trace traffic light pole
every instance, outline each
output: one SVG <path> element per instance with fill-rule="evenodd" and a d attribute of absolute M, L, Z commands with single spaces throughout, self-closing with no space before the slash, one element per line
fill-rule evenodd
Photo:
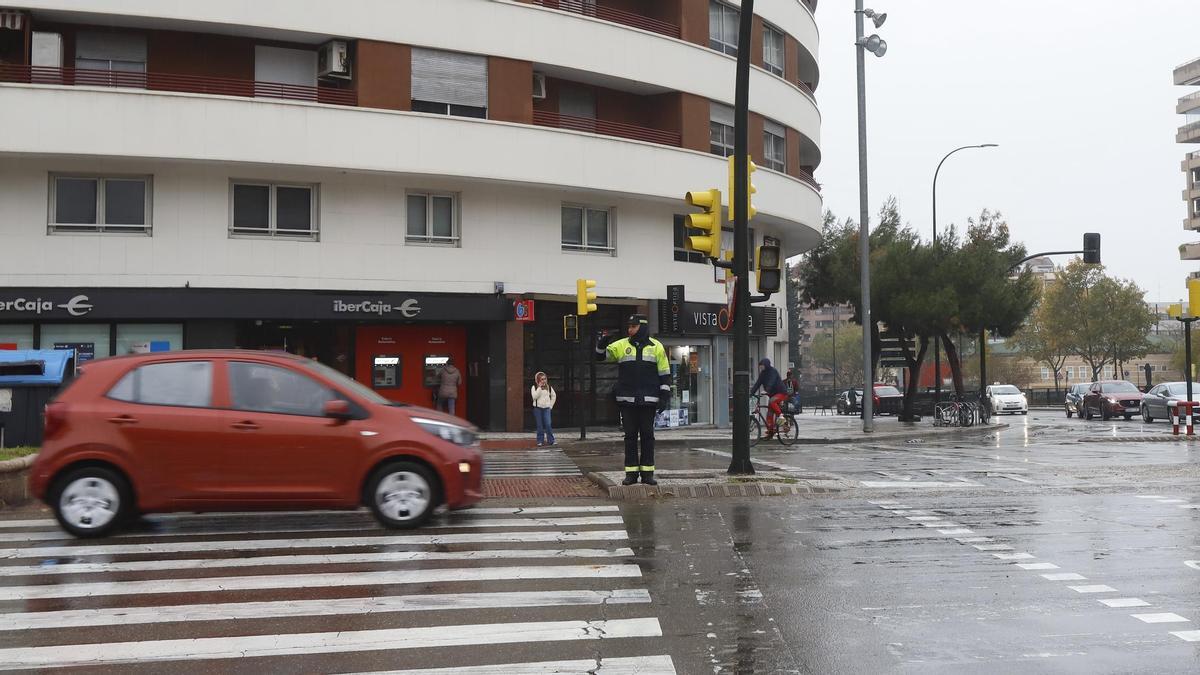
<path fill-rule="evenodd" d="M 748 283 L 749 254 L 748 225 L 749 200 L 748 187 L 748 112 L 749 75 L 754 0 L 742 0 L 741 5 L 735 81 L 734 130 L 734 169 L 735 195 L 729 195 L 734 205 L 734 250 L 733 271 L 736 279 L 735 290 L 733 357 L 733 436 L 732 457 L 728 473 L 734 475 L 747 475 L 755 472 L 750 460 L 749 449 L 749 387 L 750 383 L 749 320 L 751 301 Z"/>
<path fill-rule="evenodd" d="M 1191 350 L 1191 325 L 1196 319 L 1193 318 L 1189 319 L 1180 319 L 1184 323 L 1185 349 L 1185 375 L 1187 401 L 1194 401 L 1192 382 L 1193 378 L 1191 373 L 1192 369 Z"/>

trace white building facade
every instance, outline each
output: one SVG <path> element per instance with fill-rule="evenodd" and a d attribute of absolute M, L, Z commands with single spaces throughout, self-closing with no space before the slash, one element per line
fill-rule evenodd
<path fill-rule="evenodd" d="M 6 256 L 0 270 L 0 348 L 74 348 L 81 360 L 144 350 L 222 347 L 281 349 L 313 356 L 397 400 L 428 405 L 434 368 L 450 357 L 465 374 L 458 412 L 486 429 L 527 428 L 528 386 L 534 371 L 545 370 L 560 390 L 559 424 L 568 423 L 588 404 L 592 421 L 613 420 L 611 369 L 600 367 L 593 382 L 583 357 L 593 328 L 616 328 L 632 311 L 646 313 L 671 350 L 676 422 L 724 424 L 728 418 L 731 345 L 721 309 L 727 296 L 712 267 L 681 247 L 685 191 L 725 186 L 736 37 L 737 4 L 702 0 L 631 1 L 390 0 L 166 3 L 150 0 L 22 1 L 0 14 L 0 228 Z M 757 164 L 753 245 L 776 240 L 790 256 L 812 248 L 820 236 L 821 198 L 812 174 L 819 163 L 815 2 L 762 0 L 756 6 L 751 79 L 751 152 Z M 787 361 L 783 294 L 755 312 L 754 355 Z M 576 278 L 597 279 L 601 310 L 585 323 L 582 344 L 563 340 L 562 316 L 573 312 Z M 668 285 L 684 286 L 685 303 L 666 303 Z"/>

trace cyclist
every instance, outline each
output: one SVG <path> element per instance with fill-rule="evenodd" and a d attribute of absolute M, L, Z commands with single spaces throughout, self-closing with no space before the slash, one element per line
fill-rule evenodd
<path fill-rule="evenodd" d="M 773 438 L 775 431 L 775 422 L 776 416 L 782 413 L 780 404 L 787 399 L 787 388 L 779 373 L 772 365 L 770 359 L 764 358 L 759 361 L 759 375 L 751 389 L 751 395 L 755 395 L 760 387 L 770 396 L 770 400 L 767 418 L 767 439 Z"/>

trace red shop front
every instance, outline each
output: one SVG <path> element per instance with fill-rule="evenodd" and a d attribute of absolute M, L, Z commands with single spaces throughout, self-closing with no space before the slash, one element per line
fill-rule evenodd
<path fill-rule="evenodd" d="M 466 418 L 468 413 L 466 366 L 467 362 L 467 330 L 462 325 L 361 325 L 356 327 L 354 379 L 370 387 L 389 400 L 432 408 L 441 368 L 450 360 L 463 374 L 456 405 L 456 415 Z"/>

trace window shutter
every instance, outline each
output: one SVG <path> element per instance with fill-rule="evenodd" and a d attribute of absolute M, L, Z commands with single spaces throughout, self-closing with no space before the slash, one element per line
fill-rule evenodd
<path fill-rule="evenodd" d="M 76 37 L 76 59 L 115 61 L 146 62 L 146 41 L 143 36 L 137 35 L 114 33 L 80 32 Z"/>
<path fill-rule="evenodd" d="M 765 132 L 781 138 L 786 138 L 786 129 L 783 125 L 768 119 L 764 121 L 764 128 Z"/>
<path fill-rule="evenodd" d="M 732 127 L 734 126 L 734 112 L 732 108 L 715 102 L 710 102 L 710 121 L 715 122 Z"/>
<path fill-rule="evenodd" d="M 420 48 L 413 48 L 412 53 L 412 99 L 473 107 L 487 107 L 487 60 L 484 56 Z"/>

